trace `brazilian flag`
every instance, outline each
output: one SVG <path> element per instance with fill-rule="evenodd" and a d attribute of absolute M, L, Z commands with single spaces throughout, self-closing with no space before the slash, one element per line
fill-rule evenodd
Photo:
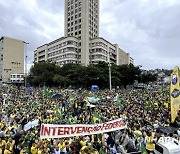
<path fill-rule="evenodd" d="M 171 75 L 170 93 L 170 99 L 171 115 L 171 122 L 173 123 L 178 115 L 178 112 L 180 108 L 180 70 L 178 66 L 176 66 L 173 71 Z"/>
<path fill-rule="evenodd" d="M 73 119 L 75 118 L 71 115 L 69 115 L 67 119 L 68 123 L 71 124 L 76 124 L 77 123 L 76 119 Z"/>
<path fill-rule="evenodd" d="M 102 123 L 101 116 L 99 114 L 95 113 L 93 115 L 92 122 L 91 120 L 92 124 L 96 124 L 98 121 L 98 123 Z"/>
<path fill-rule="evenodd" d="M 43 95 L 46 96 L 52 96 L 54 94 L 54 90 L 52 89 L 50 89 L 44 85 L 43 90 Z"/>
<path fill-rule="evenodd" d="M 73 107 L 73 102 L 74 98 L 71 96 L 70 95 L 67 101 L 71 107 L 72 105 Z"/>
<path fill-rule="evenodd" d="M 63 118 L 62 113 L 62 112 L 59 106 L 56 107 L 56 112 L 55 113 L 57 117 L 61 120 L 62 120 L 62 116 Z"/>
<path fill-rule="evenodd" d="M 118 98 L 116 102 L 116 106 L 117 104 L 120 108 L 121 109 L 125 108 L 124 107 L 124 106 L 119 98 Z"/>

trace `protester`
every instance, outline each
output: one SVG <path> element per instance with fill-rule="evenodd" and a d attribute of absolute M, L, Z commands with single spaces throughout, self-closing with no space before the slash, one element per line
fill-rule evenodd
<path fill-rule="evenodd" d="M 134 89 L 114 91 L 110 91 L 104 90 L 93 93 L 86 90 L 69 91 L 66 89 L 61 89 L 53 88 L 49 91 L 44 88 L 31 88 L 30 91 L 25 88 L 17 89 L 19 88 L 10 86 L 7 90 L 3 90 L 3 93 L 7 94 L 6 100 L 1 99 L 0 114 L 0 153 L 8 154 L 13 153 L 17 154 L 21 153 L 42 154 L 48 153 L 57 154 L 83 154 L 98 153 L 103 154 L 108 153 L 113 154 L 117 153 L 136 152 L 141 151 L 143 145 L 145 144 L 146 150 L 149 153 L 154 151 L 154 137 L 161 134 L 154 131 L 160 126 L 170 126 L 169 115 L 170 117 L 168 106 L 169 99 L 168 88 L 163 88 L 157 89 L 158 92 L 155 93 L 146 89 L 142 90 Z M 54 124 L 92 124 L 103 123 L 118 119 L 122 117 L 128 128 L 123 130 L 94 135 L 84 136 L 77 136 L 58 139 L 40 139 L 40 127 L 41 123 Z M 55 98 L 50 97 L 54 94 L 62 94 Z M 28 128 L 33 122 L 33 127 Z"/>

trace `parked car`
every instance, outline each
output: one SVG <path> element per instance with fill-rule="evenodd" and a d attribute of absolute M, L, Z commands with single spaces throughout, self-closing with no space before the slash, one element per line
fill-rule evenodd
<path fill-rule="evenodd" d="M 160 142 L 156 143 L 155 148 L 155 149 L 154 153 L 157 154 L 180 154 L 180 145 L 176 143 L 170 142 L 165 143 Z"/>

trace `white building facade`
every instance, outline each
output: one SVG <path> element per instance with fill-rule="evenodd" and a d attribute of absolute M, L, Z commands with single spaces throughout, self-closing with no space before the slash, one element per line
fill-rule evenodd
<path fill-rule="evenodd" d="M 64 64 L 72 63 L 79 64 L 86 66 L 90 64 L 94 64 L 100 61 L 110 62 L 118 65 L 131 63 L 130 55 L 119 48 L 117 44 L 113 44 L 101 37 L 99 37 L 99 0 L 65 0 L 65 21 L 64 34 L 65 36 L 51 42 L 43 45 L 37 48 L 34 52 L 34 62 L 52 61 L 56 62 L 57 64 L 61 66 Z"/>

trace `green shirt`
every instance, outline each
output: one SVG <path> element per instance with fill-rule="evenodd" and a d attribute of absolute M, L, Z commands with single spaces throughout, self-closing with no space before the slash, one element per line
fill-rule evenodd
<path fill-rule="evenodd" d="M 104 150 L 101 148 L 99 152 L 99 154 L 106 154 L 105 150 Z"/>

